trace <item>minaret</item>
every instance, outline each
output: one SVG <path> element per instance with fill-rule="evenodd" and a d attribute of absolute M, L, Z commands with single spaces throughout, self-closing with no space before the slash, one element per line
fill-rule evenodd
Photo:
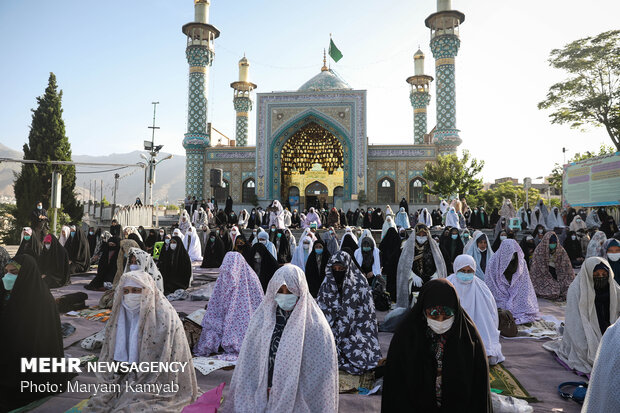
<path fill-rule="evenodd" d="M 252 108 L 251 91 L 257 88 L 257 85 L 249 82 L 249 63 L 245 55 L 239 62 L 239 80 L 230 84 L 230 86 L 234 89 L 234 96 L 233 101 L 236 114 L 236 146 L 246 146 L 248 141 L 248 129 L 249 113 Z"/>
<path fill-rule="evenodd" d="M 410 99 L 414 112 L 414 144 L 424 144 L 424 136 L 427 132 L 427 107 L 430 101 L 429 87 L 431 82 L 433 81 L 433 77 L 424 74 L 424 53 L 419 49 L 414 55 L 414 76 L 410 76 L 406 81 L 411 85 Z"/>
<path fill-rule="evenodd" d="M 207 126 L 208 69 L 211 65 L 214 57 L 214 41 L 220 34 L 219 30 L 208 23 L 210 0 L 194 0 L 195 15 L 194 21 L 186 24 L 181 29 L 187 37 L 186 57 L 189 64 L 189 77 L 187 131 L 182 144 L 186 150 L 186 180 L 185 188 L 186 196 L 194 196 L 201 200 L 204 196 L 204 163 L 205 149 L 210 146 L 210 138 Z"/>
<path fill-rule="evenodd" d="M 434 141 L 438 147 L 440 154 L 456 153 L 457 147 L 462 143 L 456 124 L 455 72 L 455 58 L 460 47 L 459 26 L 465 19 L 465 15 L 459 11 L 452 10 L 451 0 L 437 0 L 437 12 L 430 15 L 425 21 L 426 26 L 431 29 L 431 38 L 430 45 L 436 65 L 436 130 L 434 134 Z"/>

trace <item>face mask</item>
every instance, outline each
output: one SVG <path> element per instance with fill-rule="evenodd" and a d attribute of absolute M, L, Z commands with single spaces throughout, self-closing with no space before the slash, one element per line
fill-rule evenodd
<path fill-rule="evenodd" d="M 315 249 L 315 253 L 319 255 L 322 254 L 323 250 L 324 249 Z"/>
<path fill-rule="evenodd" d="M 275 232 L 276 229 L 275 228 L 271 228 L 271 232 Z"/>
<path fill-rule="evenodd" d="M 337 285 L 342 285 L 345 275 L 346 272 L 344 270 L 342 271 L 338 271 L 332 270 L 333 275 Z"/>
<path fill-rule="evenodd" d="M 215 237 L 211 237 L 209 238 L 210 242 L 214 242 L 215 241 Z"/>
<path fill-rule="evenodd" d="M 17 275 L 9 273 L 8 273 L 4 275 L 2 279 L 4 287 L 7 291 L 11 291 L 13 289 L 15 282 L 17 278 Z"/>
<path fill-rule="evenodd" d="M 482 253 L 486 251 L 487 249 L 488 248 L 482 249 L 481 249 L 478 247 L 477 246 L 478 251 Z"/>
<path fill-rule="evenodd" d="M 289 311 L 293 310 L 296 304 L 298 297 L 293 294 L 287 294 L 277 293 L 275 296 L 275 300 L 277 304 L 282 310 Z"/>
<path fill-rule="evenodd" d="M 576 240 L 577 236 L 576 238 L 576 235 L 572 235 L 571 238 L 572 240 Z"/>
<path fill-rule="evenodd" d="M 543 229 L 538 229 L 538 234 L 543 234 Z"/>
<path fill-rule="evenodd" d="M 91 235 L 91 236 L 95 234 L 93 233 L 95 232 L 89 231 L 89 235 Z"/>
<path fill-rule="evenodd" d="M 138 265 L 136 264 L 131 264 L 129 267 L 130 271 L 136 271 L 141 269 L 142 268 Z"/>
<path fill-rule="evenodd" d="M 281 238 L 282 234 L 280 233 L 278 233 L 277 236 L 277 238 Z"/>
<path fill-rule="evenodd" d="M 171 244 L 170 243 L 170 247 L 173 251 L 174 250 L 177 248 L 177 244 L 175 243 Z"/>
<path fill-rule="evenodd" d="M 142 294 L 132 293 L 127 294 L 123 295 L 123 306 L 127 309 L 131 311 L 134 311 L 139 309 L 140 307 Z"/>
<path fill-rule="evenodd" d="M 331 230 L 328 232 L 333 235 L 335 233 L 333 232 L 335 231 Z"/>
<path fill-rule="evenodd" d="M 419 244 L 423 244 L 427 242 L 427 236 L 416 236 L 416 240 Z"/>
<path fill-rule="evenodd" d="M 507 236 L 501 236 L 499 237 L 501 241 L 503 241 L 507 239 Z"/>
<path fill-rule="evenodd" d="M 606 287 L 607 285 L 608 287 L 608 277 L 595 277 L 594 279 L 593 277 L 594 287 L 596 289 L 601 289 Z"/>
<path fill-rule="evenodd" d="M 165 234 L 165 232 L 164 231 L 160 231 L 159 234 L 160 236 L 164 236 Z"/>
<path fill-rule="evenodd" d="M 258 232 L 254 231 L 252 232 L 253 236 L 256 236 L 257 233 Z"/>
<path fill-rule="evenodd" d="M 466 235 L 463 235 L 463 237 L 465 240 L 469 239 L 470 236 L 468 234 L 464 234 Z"/>
<path fill-rule="evenodd" d="M 266 244 L 267 241 L 263 239 L 260 239 L 259 242 L 263 244 Z"/>
<path fill-rule="evenodd" d="M 51 244 L 46 244 L 48 243 L 44 244 L 44 246 L 48 251 L 51 247 Z"/>
<path fill-rule="evenodd" d="M 427 317 L 427 324 L 431 329 L 431 330 L 437 334 L 443 334 L 450 330 L 453 324 L 454 320 L 454 316 L 453 316 L 443 321 L 438 321 Z"/>
<path fill-rule="evenodd" d="M 458 234 L 451 234 L 451 239 L 456 240 L 458 238 Z"/>
<path fill-rule="evenodd" d="M 610 262 L 611 261 L 615 262 L 619 260 L 620 260 L 620 253 L 608 253 L 607 256 Z"/>
<path fill-rule="evenodd" d="M 166 239 L 164 240 L 165 244 L 170 244 L 170 239 Z"/>
<path fill-rule="evenodd" d="M 24 238 L 24 240 L 29 241 L 31 238 L 31 236 L 29 235 L 25 235 Z"/>
<path fill-rule="evenodd" d="M 362 247 L 362 250 L 365 252 L 369 252 L 371 249 L 371 247 Z"/>
<path fill-rule="evenodd" d="M 308 250 L 309 248 L 309 244 L 305 243 L 303 245 L 303 249 Z"/>
<path fill-rule="evenodd" d="M 551 250 L 555 250 L 557 246 L 557 244 L 549 244 L 549 249 Z"/>
<path fill-rule="evenodd" d="M 71 231 L 70 234 L 71 237 L 74 237 L 75 233 L 74 231 Z"/>
<path fill-rule="evenodd" d="M 42 210 L 42 206 L 40 205 L 38 205 L 37 208 L 38 210 Z"/>
<path fill-rule="evenodd" d="M 470 283 L 473 279 L 474 275 L 472 272 L 471 274 L 462 272 L 457 272 L 456 275 L 458 279 L 466 283 Z"/>

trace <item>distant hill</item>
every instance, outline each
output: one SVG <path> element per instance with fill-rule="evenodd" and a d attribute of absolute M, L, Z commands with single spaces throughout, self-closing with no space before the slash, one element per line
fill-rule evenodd
<path fill-rule="evenodd" d="M 103 194 L 111 203 L 114 184 L 114 174 L 118 172 L 120 176 L 117 197 L 117 202 L 121 204 L 133 203 L 136 197 L 141 197 L 144 201 L 144 170 L 140 168 L 127 168 L 114 171 L 109 171 L 115 167 L 83 166 L 77 166 L 76 190 L 78 197 L 87 200 L 91 197 L 89 193 L 89 187 L 98 201 L 100 197 L 100 183 L 103 179 Z M 153 199 L 161 204 L 166 202 L 175 203 L 184 197 L 184 185 L 185 155 L 174 155 L 172 159 L 167 160 L 158 165 L 156 175 L 156 182 L 154 186 Z M 119 164 L 133 164 L 143 161 L 140 155 L 140 150 L 123 154 L 112 154 L 105 156 L 73 155 L 73 160 L 77 162 L 110 163 Z M 21 164 L 13 163 L 0 163 L 0 197 L 4 196 L 13 197 L 14 172 L 18 172 L 21 168 Z M 0 157 L 23 158 L 23 153 L 12 149 L 0 144 Z M 97 181 L 97 194 L 94 193 L 94 181 Z M 169 154 L 160 154 L 159 159 L 164 157 Z"/>
<path fill-rule="evenodd" d="M 13 187 L 14 177 L 14 172 L 18 172 L 21 168 L 20 164 L 12 163 L 0 163 L 0 197 L 14 197 Z M 24 153 L 12 149 L 0 143 L 0 157 L 7 158 L 22 158 Z"/>

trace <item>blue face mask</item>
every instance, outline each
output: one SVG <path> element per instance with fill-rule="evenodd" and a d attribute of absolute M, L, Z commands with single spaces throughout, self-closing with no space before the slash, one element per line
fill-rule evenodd
<path fill-rule="evenodd" d="M 472 274 L 461 272 L 460 271 L 456 273 L 457 278 L 462 281 L 466 283 L 468 283 L 472 281 L 474 276 L 473 272 Z"/>
<path fill-rule="evenodd" d="M 456 240 L 458 238 L 458 234 L 451 234 L 451 238 L 454 240 Z"/>
<path fill-rule="evenodd" d="M 315 249 L 316 254 L 320 254 L 318 255 L 322 254 L 323 250 L 324 249 Z"/>
<path fill-rule="evenodd" d="M 281 238 L 282 234 L 283 233 L 277 233 L 277 237 L 280 238 Z"/>
<path fill-rule="evenodd" d="M 13 289 L 15 282 L 17 278 L 17 275 L 9 273 L 8 273 L 4 275 L 2 279 L 4 287 L 7 291 L 11 291 Z"/>
<path fill-rule="evenodd" d="M 552 250 L 556 249 L 557 245 L 558 244 L 549 244 L 549 249 Z"/>
<path fill-rule="evenodd" d="M 40 205 L 38 205 L 37 208 L 38 210 L 42 210 L 42 206 Z"/>
<path fill-rule="evenodd" d="M 170 243 L 170 239 L 166 239 L 164 240 L 165 244 L 169 244 Z"/>
<path fill-rule="evenodd" d="M 28 241 L 32 238 L 31 237 L 30 235 L 26 235 L 22 238 L 24 238 L 24 240 Z"/>
<path fill-rule="evenodd" d="M 70 236 L 73 237 L 75 236 L 75 232 L 73 230 L 71 233 L 70 231 Z"/>
<path fill-rule="evenodd" d="M 365 252 L 369 252 L 371 249 L 371 247 L 362 247 L 362 250 Z"/>

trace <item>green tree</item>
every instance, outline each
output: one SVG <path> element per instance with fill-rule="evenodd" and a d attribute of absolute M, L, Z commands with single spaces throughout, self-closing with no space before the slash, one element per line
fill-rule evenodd
<path fill-rule="evenodd" d="M 28 141 L 23 147 L 24 159 L 43 161 L 47 164 L 23 164 L 21 170 L 16 176 L 14 187 L 15 196 L 17 201 L 17 227 L 30 225 L 30 215 L 37 202 L 41 201 L 45 208 L 49 208 L 49 204 L 51 197 L 51 189 L 52 171 L 59 171 L 62 175 L 61 203 L 64 213 L 68 214 L 72 222 L 77 223 L 82 219 L 82 208 L 76 199 L 74 191 L 75 187 L 75 165 L 51 165 L 49 161 L 71 161 L 72 154 L 70 144 L 65 132 L 65 126 L 62 116 L 62 91 L 58 90 L 55 74 L 50 73 L 48 85 L 43 96 L 37 97 L 38 108 L 32 110 L 33 114 Z"/>
<path fill-rule="evenodd" d="M 577 153 L 567 162 L 570 163 L 577 162 L 592 158 L 597 156 L 601 156 L 614 153 L 615 152 L 614 147 L 602 144 L 599 149 L 598 153 L 588 151 L 583 153 Z M 556 162 L 549 178 L 550 185 L 560 191 L 562 190 L 563 171 L 563 167 Z"/>
<path fill-rule="evenodd" d="M 571 42 L 562 49 L 551 50 L 549 62 L 551 67 L 564 70 L 570 75 L 568 79 L 551 86 L 545 100 L 538 104 L 538 109 L 548 109 L 553 108 L 554 112 L 550 114 L 551 122 L 557 124 L 564 124 L 568 123 L 574 128 L 581 128 L 586 124 L 605 127 L 608 134 L 616 148 L 620 152 L 620 30 L 610 30 L 593 37 L 589 37 Z"/>
<path fill-rule="evenodd" d="M 461 197 L 471 194 L 475 194 L 483 187 L 482 180 L 479 176 L 484 166 L 484 161 L 479 161 L 471 156 L 469 152 L 464 150 L 460 159 L 456 154 L 442 155 L 438 156 L 436 163 L 426 163 L 423 176 L 427 182 L 431 182 L 432 186 L 426 184 L 424 188 L 427 193 L 433 194 L 445 198 L 458 194 Z"/>

